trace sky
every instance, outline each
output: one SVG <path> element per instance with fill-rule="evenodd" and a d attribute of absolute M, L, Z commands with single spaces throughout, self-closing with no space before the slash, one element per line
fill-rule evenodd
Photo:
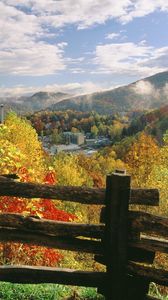
<path fill-rule="evenodd" d="M 31 94 L 39 91 L 58 92 L 67 92 L 71 94 L 83 94 L 110 89 L 127 84 L 154 74 L 168 70 L 168 0 L 0 0 L 0 93 L 1 97 Z"/>

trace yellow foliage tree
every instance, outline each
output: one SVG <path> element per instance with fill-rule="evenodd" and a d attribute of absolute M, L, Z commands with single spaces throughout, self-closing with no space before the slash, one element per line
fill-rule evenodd
<path fill-rule="evenodd" d="M 15 165 L 15 169 L 14 171 L 20 173 L 22 167 L 26 168 L 32 181 L 36 181 L 38 182 L 42 181 L 44 174 L 44 157 L 42 147 L 38 139 L 38 136 L 36 132 L 32 127 L 28 121 L 19 117 L 15 113 L 11 112 L 13 113 L 9 113 L 5 121 L 5 125 L 1 125 L 0 131 L 1 145 L 0 149 L 1 149 L 1 159 L 5 160 L 7 159 L 11 161 L 7 164 L 8 170 L 4 168 L 4 173 L 9 172 L 13 172 L 9 167 L 11 164 Z M 3 151 L 5 155 L 2 155 Z M 17 158 L 19 154 L 19 159 Z"/>
<path fill-rule="evenodd" d="M 128 165 L 128 170 L 132 176 L 133 181 L 133 185 L 136 187 L 144 187 L 148 186 L 148 182 L 150 178 L 153 168 L 156 163 L 159 164 L 160 156 L 160 152 L 159 148 L 154 139 L 150 136 L 144 133 L 141 133 L 138 138 L 136 142 L 134 142 L 129 151 L 127 155 L 125 160 Z"/>
<path fill-rule="evenodd" d="M 163 138 L 164 142 L 164 145 L 161 147 L 160 152 L 160 157 L 159 162 L 157 161 L 155 161 L 151 175 L 147 183 L 150 188 L 152 186 L 159 189 L 160 195 L 160 204 L 158 210 L 157 208 L 157 213 L 168 216 L 168 132 L 167 130 Z"/>
<path fill-rule="evenodd" d="M 89 186 L 93 184 L 92 183 L 87 176 L 87 174 L 86 172 L 78 163 L 77 157 L 73 155 L 61 153 L 61 154 L 56 156 L 53 165 L 54 169 L 57 175 L 58 185 L 80 186 L 85 185 Z"/>

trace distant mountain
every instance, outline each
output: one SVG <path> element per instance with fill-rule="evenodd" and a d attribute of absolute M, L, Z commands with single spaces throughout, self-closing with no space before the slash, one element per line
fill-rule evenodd
<path fill-rule="evenodd" d="M 50 105 L 56 103 L 57 103 L 62 100 L 70 96 L 69 94 L 59 92 L 55 93 L 43 92 L 39 92 L 29 97 L 26 101 L 26 103 L 35 111 L 39 110 L 44 109 Z"/>
<path fill-rule="evenodd" d="M 152 76 L 145 78 L 144 81 L 148 81 L 156 87 L 154 88 L 159 88 L 159 89 L 164 87 L 167 82 L 168 84 L 168 71 L 160 73 L 158 73 Z"/>
<path fill-rule="evenodd" d="M 0 103 L 4 103 L 5 109 L 8 110 L 10 109 L 20 113 L 31 112 L 37 111 L 45 109 L 49 106 L 71 96 L 69 94 L 58 92 L 54 93 L 48 92 L 39 92 L 37 93 L 36 93 L 31 96 L 25 96 L 17 98 L 12 97 L 4 99 L 0 98 Z"/>
<path fill-rule="evenodd" d="M 39 92 L 31 96 L 25 96 L 18 98 L 11 97 L 6 99 L 0 98 L 0 103 L 4 103 L 6 110 L 12 109 L 13 110 L 20 113 L 31 112 L 48 109 L 49 110 L 65 110 L 69 109 L 79 111 L 88 111 L 92 110 L 96 111 L 101 114 L 109 114 L 119 112 L 127 112 L 140 110 L 141 111 L 158 108 L 168 103 L 168 71 L 166 72 L 159 73 L 144 79 L 138 81 L 128 85 L 119 87 L 112 90 L 90 94 L 75 96 L 69 94 L 57 92 L 56 93 L 46 92 Z"/>
<path fill-rule="evenodd" d="M 158 108 L 167 103 L 168 103 L 168 71 L 166 72 L 159 73 L 144 79 L 125 86 L 119 87 L 112 90 L 97 93 L 82 95 L 74 97 L 70 97 L 50 106 L 48 109 L 51 110 L 62 110 L 73 109 L 79 111 L 88 111 L 93 110 L 99 113 L 104 114 L 108 114 L 118 112 L 124 112 L 140 110 L 145 110 Z"/>

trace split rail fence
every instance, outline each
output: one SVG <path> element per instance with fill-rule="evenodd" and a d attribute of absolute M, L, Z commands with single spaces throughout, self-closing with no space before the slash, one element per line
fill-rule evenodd
<path fill-rule="evenodd" d="M 0 196 L 9 196 L 29 198 L 40 198 L 55 199 L 78 202 L 84 205 L 102 205 L 99 224 L 84 224 L 65 222 L 58 222 L 34 217 L 15 214 L 0 214 L 0 242 L 17 242 L 44 246 L 59 249 L 89 253 L 95 254 L 94 260 L 106 266 L 106 272 L 95 272 L 56 268 L 15 265 L 8 265 L 0 266 L 0 280 L 3 281 L 17 283 L 55 283 L 78 286 L 97 287 L 99 292 L 103 294 L 107 300 L 154 299 L 154 298 L 147 296 L 150 282 L 154 282 L 159 285 L 168 286 L 168 271 L 161 269 L 156 269 L 153 264 L 156 251 L 168 253 L 168 218 L 153 215 L 145 212 L 132 210 L 134 204 L 138 205 L 159 206 L 159 194 L 157 189 L 130 189 L 130 177 L 123 172 L 117 172 L 107 176 L 106 189 L 101 189 L 81 187 L 65 187 L 19 182 L 0 175 Z M 131 203 L 131 209 L 128 207 Z"/>

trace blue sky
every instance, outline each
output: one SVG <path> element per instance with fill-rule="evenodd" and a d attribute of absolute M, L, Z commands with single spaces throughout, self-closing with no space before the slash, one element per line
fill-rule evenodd
<path fill-rule="evenodd" d="M 168 1 L 163 0 L 50 0 L 0 0 L 0 88 L 1 96 L 32 94 L 41 90 L 54 92 L 59 91 L 75 94 L 90 93 L 123 85 L 168 69 Z"/>

